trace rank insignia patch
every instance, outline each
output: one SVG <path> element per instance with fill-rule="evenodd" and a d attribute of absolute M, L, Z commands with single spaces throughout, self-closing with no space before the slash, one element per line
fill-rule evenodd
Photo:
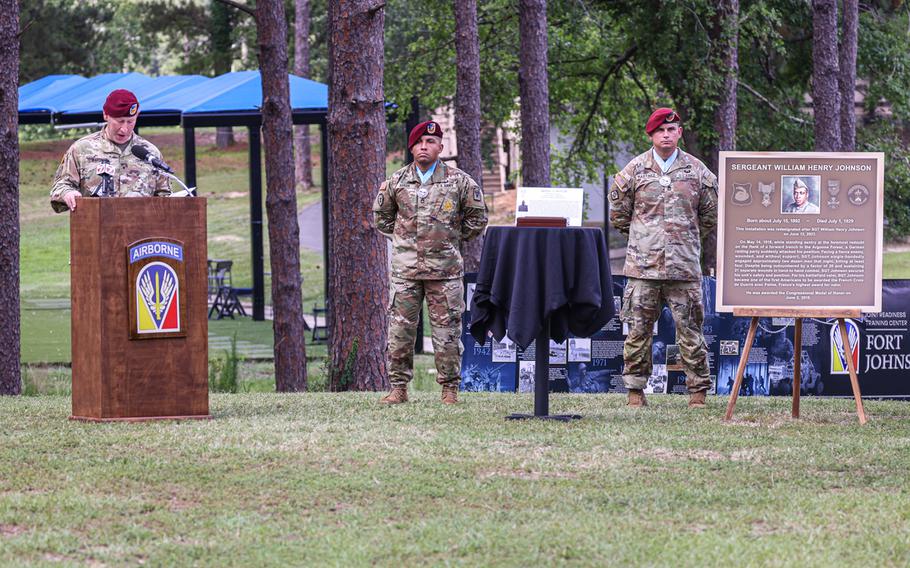
<path fill-rule="evenodd" d="M 127 247 L 129 272 L 130 322 L 130 339 L 138 339 L 185 336 L 185 293 L 183 284 L 185 280 L 184 261 L 184 248 L 181 242 L 168 239 L 156 239 L 152 238 L 134 243 Z"/>

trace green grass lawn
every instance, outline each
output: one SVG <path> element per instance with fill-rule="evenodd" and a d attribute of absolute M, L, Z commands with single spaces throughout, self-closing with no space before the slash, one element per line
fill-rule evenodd
<path fill-rule="evenodd" d="M 620 395 L 553 395 L 552 412 L 579 412 L 585 419 L 571 423 L 505 421 L 504 415 L 533 408 L 530 394 L 465 394 L 458 408 L 442 407 L 437 393 L 415 394 L 413 402 L 394 408 L 379 407 L 376 394 L 338 393 L 214 395 L 211 402 L 214 420 L 103 425 L 68 422 L 69 399 L 60 395 L 0 399 L 0 565 L 192 565 L 235 566 L 302 565 L 639 566 L 905 566 L 910 562 L 910 421 L 905 403 L 867 401 L 870 424 L 859 427 L 850 400 L 803 400 L 803 420 L 790 420 L 788 398 L 740 398 L 735 422 L 721 423 L 724 399 L 711 397 L 706 411 L 689 411 L 684 396 L 652 396 L 647 410 L 627 410 Z"/>
<path fill-rule="evenodd" d="M 910 278 L 910 251 L 902 252 L 888 252 L 883 255 L 883 278 L 896 278 L 905 279 Z"/>

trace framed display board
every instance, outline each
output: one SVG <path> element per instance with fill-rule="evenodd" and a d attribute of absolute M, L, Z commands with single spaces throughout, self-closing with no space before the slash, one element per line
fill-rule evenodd
<path fill-rule="evenodd" d="M 881 312 L 884 172 L 884 153 L 821 153 L 719 152 L 719 182 L 717 311 L 729 312 L 739 308 L 796 309 L 858 309 L 864 312 Z"/>

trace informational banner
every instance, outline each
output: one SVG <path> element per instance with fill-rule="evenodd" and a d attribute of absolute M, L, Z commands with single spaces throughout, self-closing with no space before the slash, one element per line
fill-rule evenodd
<path fill-rule="evenodd" d="M 518 187 L 516 198 L 516 219 L 529 216 L 536 217 L 562 217 L 567 219 L 568 226 L 577 227 L 582 226 L 584 194 L 583 188 L 556 188 Z"/>
<path fill-rule="evenodd" d="M 860 309 L 865 312 L 881 311 L 882 246 L 884 153 L 773 153 L 721 152 L 719 165 L 718 258 L 718 311 L 726 312 L 738 307 Z"/>
<path fill-rule="evenodd" d="M 849 351 L 854 360 L 863 397 L 910 398 L 910 280 L 884 280 L 881 311 L 856 320 L 848 319 Z M 550 392 L 596 393 L 625 391 L 622 380 L 622 350 L 627 330 L 617 316 L 590 338 L 569 337 L 563 344 L 550 343 Z M 465 314 L 462 340 L 465 347 L 462 363 L 462 391 L 533 392 L 535 344 L 525 350 L 518 349 L 507 337 L 501 343 L 489 337 L 484 345 L 477 345 L 468 330 L 470 312 Z M 793 363 L 795 352 L 793 318 L 761 318 L 748 361 L 739 395 L 790 395 L 792 391 Z M 853 396 L 836 320 L 803 318 L 802 344 L 798 350 L 801 361 L 801 391 L 802 395 Z M 732 388 L 750 320 L 715 310 L 715 279 L 705 277 L 702 287 L 705 315 L 703 330 L 707 345 L 713 393 L 728 394 Z M 655 327 L 652 346 L 652 373 L 646 389 L 648 393 L 686 393 L 685 373 L 680 361 L 673 320 L 668 308 L 664 307 Z M 618 312 L 625 280 L 622 276 L 614 276 L 614 300 Z M 473 290 L 474 275 L 467 275 L 466 290 Z"/>

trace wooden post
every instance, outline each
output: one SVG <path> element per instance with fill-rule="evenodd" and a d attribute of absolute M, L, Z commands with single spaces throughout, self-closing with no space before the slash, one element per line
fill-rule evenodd
<path fill-rule="evenodd" d="M 843 344 L 843 350 L 847 365 L 851 382 L 851 386 L 853 392 L 860 424 L 865 424 L 867 420 L 865 415 L 859 387 L 858 380 L 850 346 L 849 339 L 844 319 L 843 317 L 838 317 L 838 324 Z"/>
<path fill-rule="evenodd" d="M 828 318 L 837 318 L 840 330 L 848 369 L 860 424 L 865 424 L 867 420 L 864 412 L 858 380 L 849 345 L 849 340 L 844 317 L 858 318 L 862 315 L 860 309 L 828 309 L 824 308 L 812 309 L 780 308 L 776 309 L 743 307 L 734 309 L 734 317 L 752 317 L 751 323 L 739 364 L 736 378 L 727 408 L 724 421 L 729 421 L 732 417 L 758 323 L 759 317 L 795 317 L 793 397 L 792 418 L 799 418 L 799 404 L 801 369 L 802 317 Z"/>
<path fill-rule="evenodd" d="M 792 405 L 791 416 L 795 419 L 799 419 L 799 409 L 801 389 L 801 355 L 802 333 L 802 318 L 797 317 L 795 320 L 794 345 L 794 374 L 792 384 Z"/>
<path fill-rule="evenodd" d="M 759 319 L 758 316 L 754 316 L 751 321 L 750 326 L 741 356 L 734 385 L 731 391 L 729 400 L 724 420 L 729 421 L 732 417 L 737 398 L 740 390 L 748 359 L 749 353 L 751 349 L 757 329 Z"/>

